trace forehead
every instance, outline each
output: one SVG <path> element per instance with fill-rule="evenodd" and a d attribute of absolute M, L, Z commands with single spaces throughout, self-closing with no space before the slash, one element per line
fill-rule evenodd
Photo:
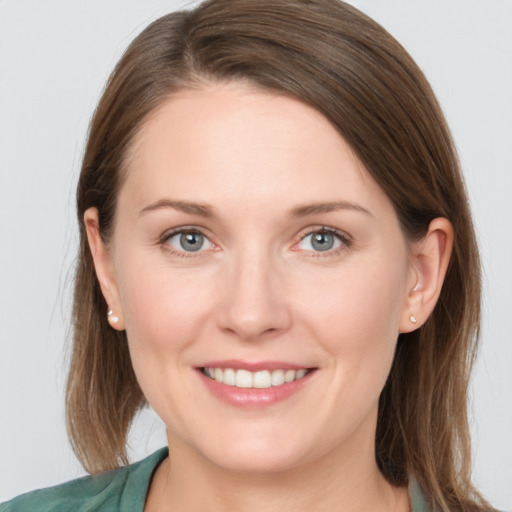
<path fill-rule="evenodd" d="M 154 112 L 135 138 L 128 161 L 126 182 L 120 196 L 129 196 L 130 203 L 142 206 L 167 195 L 193 201 L 245 207 L 267 201 L 276 203 L 340 200 L 373 203 L 377 200 L 388 201 L 384 194 L 358 160 L 348 145 L 326 118 L 316 110 L 293 98 L 261 92 L 240 84 L 221 84 L 177 93 Z"/>

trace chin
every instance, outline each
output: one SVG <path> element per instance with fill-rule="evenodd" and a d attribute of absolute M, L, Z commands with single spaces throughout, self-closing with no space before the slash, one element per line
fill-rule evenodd
<path fill-rule="evenodd" d="M 252 433 L 248 432 L 243 435 L 222 436 L 223 441 L 213 441 L 206 445 L 207 438 L 203 440 L 202 446 L 196 445 L 195 450 L 214 465 L 227 471 L 256 474 L 275 473 L 285 472 L 298 467 L 314 458 L 314 454 L 317 450 L 309 443 L 307 438 L 301 440 L 292 436 L 273 433 L 256 433 L 254 428 Z"/>
<path fill-rule="evenodd" d="M 209 459 L 212 463 L 226 471 L 234 472 L 244 474 L 269 474 L 282 473 L 296 468 L 301 465 L 301 460 L 296 452 L 293 456 L 289 456 L 278 448 L 270 450 L 260 450 L 256 451 L 250 450 L 233 450 L 229 453 L 215 454 L 211 454 Z"/>

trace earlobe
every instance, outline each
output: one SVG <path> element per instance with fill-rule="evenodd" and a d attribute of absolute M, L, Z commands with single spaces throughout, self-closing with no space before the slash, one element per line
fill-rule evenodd
<path fill-rule="evenodd" d="M 103 295 L 108 305 L 108 311 L 105 311 L 105 318 L 114 329 L 119 330 L 124 330 L 124 322 L 118 288 L 115 277 L 112 256 L 101 235 L 99 228 L 99 223 L 98 212 L 96 208 L 88 208 L 84 214 L 84 222 L 89 246 L 93 260 L 98 281 Z"/>
<path fill-rule="evenodd" d="M 419 241 L 414 243 L 412 247 L 411 275 L 414 282 L 406 299 L 400 323 L 400 333 L 410 332 L 423 325 L 433 310 L 439 297 L 449 264 L 453 243 L 453 228 L 450 222 L 445 218 L 437 218 L 432 220 L 425 236 Z"/>

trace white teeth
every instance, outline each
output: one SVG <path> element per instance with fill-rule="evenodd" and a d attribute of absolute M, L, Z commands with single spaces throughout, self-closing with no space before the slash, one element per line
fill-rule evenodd
<path fill-rule="evenodd" d="M 296 371 L 294 370 L 287 370 L 284 375 L 284 379 L 286 383 L 288 383 L 294 380 L 296 376 Z"/>
<path fill-rule="evenodd" d="M 249 388 L 253 387 L 253 377 L 251 372 L 246 370 L 237 370 L 236 373 L 235 385 L 236 387 L 245 388 Z"/>
<path fill-rule="evenodd" d="M 271 382 L 272 386 L 278 386 L 284 384 L 285 380 L 284 374 L 285 376 L 285 374 L 284 370 L 277 370 L 273 372 L 272 373 L 271 378 Z"/>
<path fill-rule="evenodd" d="M 228 368 L 224 370 L 223 380 L 224 384 L 232 386 L 235 386 L 236 380 L 236 375 L 234 370 L 230 368 Z"/>
<path fill-rule="evenodd" d="M 303 378 L 309 371 L 305 369 L 295 370 L 286 370 L 280 369 L 272 371 L 263 370 L 263 371 L 252 372 L 243 369 L 235 370 L 231 368 L 221 369 L 223 368 L 204 368 L 203 373 L 218 382 L 231 386 L 242 388 L 268 388 L 272 386 L 279 386 Z"/>
<path fill-rule="evenodd" d="M 261 371 L 255 373 L 253 379 L 253 387 L 258 388 L 267 388 L 271 387 L 272 383 L 271 382 L 271 375 L 269 371 Z"/>
<path fill-rule="evenodd" d="M 302 370 L 298 370 L 295 377 L 297 380 L 303 378 L 306 374 L 306 370 L 304 369 L 300 369 Z"/>

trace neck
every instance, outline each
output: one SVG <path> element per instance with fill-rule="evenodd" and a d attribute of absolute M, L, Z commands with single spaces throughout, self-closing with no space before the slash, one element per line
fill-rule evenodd
<path fill-rule="evenodd" d="M 383 477 L 377 467 L 372 445 L 362 451 L 346 449 L 343 458 L 337 449 L 311 463 L 303 464 L 285 471 L 268 473 L 243 473 L 220 468 L 193 451 L 185 444 L 169 439 L 171 458 L 166 459 L 158 469 L 152 483 L 145 510 L 147 512 L 174 510 L 178 511 L 201 510 L 214 510 L 218 512 L 298 512 L 316 510 L 327 512 L 359 512 L 371 510 L 375 512 L 405 512 L 409 510 L 408 489 L 392 487 Z"/>

